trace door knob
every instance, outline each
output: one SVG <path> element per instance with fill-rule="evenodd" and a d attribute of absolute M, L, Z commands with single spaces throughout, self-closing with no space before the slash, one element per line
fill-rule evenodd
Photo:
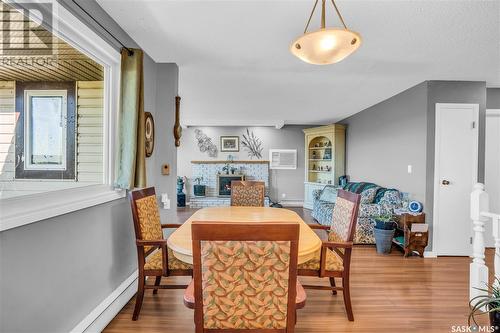
<path fill-rule="evenodd" d="M 448 185 L 451 183 L 447 180 L 443 180 L 442 183 L 442 185 Z"/>

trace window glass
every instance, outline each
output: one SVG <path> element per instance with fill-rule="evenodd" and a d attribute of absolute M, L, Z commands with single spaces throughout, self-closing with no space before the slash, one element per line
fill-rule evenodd
<path fill-rule="evenodd" d="M 29 153 L 30 165 L 46 167 L 44 169 L 64 168 L 65 164 L 65 144 L 64 140 L 66 128 L 66 119 L 63 107 L 63 96 L 30 96 L 30 119 L 29 123 L 30 127 L 28 133 L 29 139 L 27 140 L 30 145 Z"/>

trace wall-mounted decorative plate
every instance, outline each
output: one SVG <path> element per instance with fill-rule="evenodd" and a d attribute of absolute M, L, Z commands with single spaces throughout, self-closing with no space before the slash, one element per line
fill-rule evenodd
<path fill-rule="evenodd" d="M 154 122 L 152 114 L 149 112 L 145 112 L 145 143 L 146 147 L 145 151 L 146 153 L 146 157 L 150 157 L 152 155 L 154 148 Z"/>

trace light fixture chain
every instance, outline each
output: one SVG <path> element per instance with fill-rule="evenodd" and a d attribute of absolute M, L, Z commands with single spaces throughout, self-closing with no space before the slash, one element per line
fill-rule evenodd
<path fill-rule="evenodd" d="M 304 30 L 304 34 L 307 33 L 307 30 L 311 21 L 313 15 L 315 11 L 316 7 L 318 3 L 318 0 L 316 0 L 312 10 L 309 18 L 305 28 Z"/>
<path fill-rule="evenodd" d="M 332 3 L 335 9 L 337 14 L 340 19 L 342 24 L 346 30 L 348 29 L 342 16 L 334 0 L 331 0 Z"/>

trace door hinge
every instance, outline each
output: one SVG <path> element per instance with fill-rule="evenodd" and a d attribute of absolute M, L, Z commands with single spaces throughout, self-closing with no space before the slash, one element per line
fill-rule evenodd
<path fill-rule="evenodd" d="M 470 244 L 473 244 L 473 237 L 470 237 Z"/>
<path fill-rule="evenodd" d="M 473 129 L 475 129 L 476 125 L 476 123 L 477 122 L 473 121 L 471 127 Z"/>

